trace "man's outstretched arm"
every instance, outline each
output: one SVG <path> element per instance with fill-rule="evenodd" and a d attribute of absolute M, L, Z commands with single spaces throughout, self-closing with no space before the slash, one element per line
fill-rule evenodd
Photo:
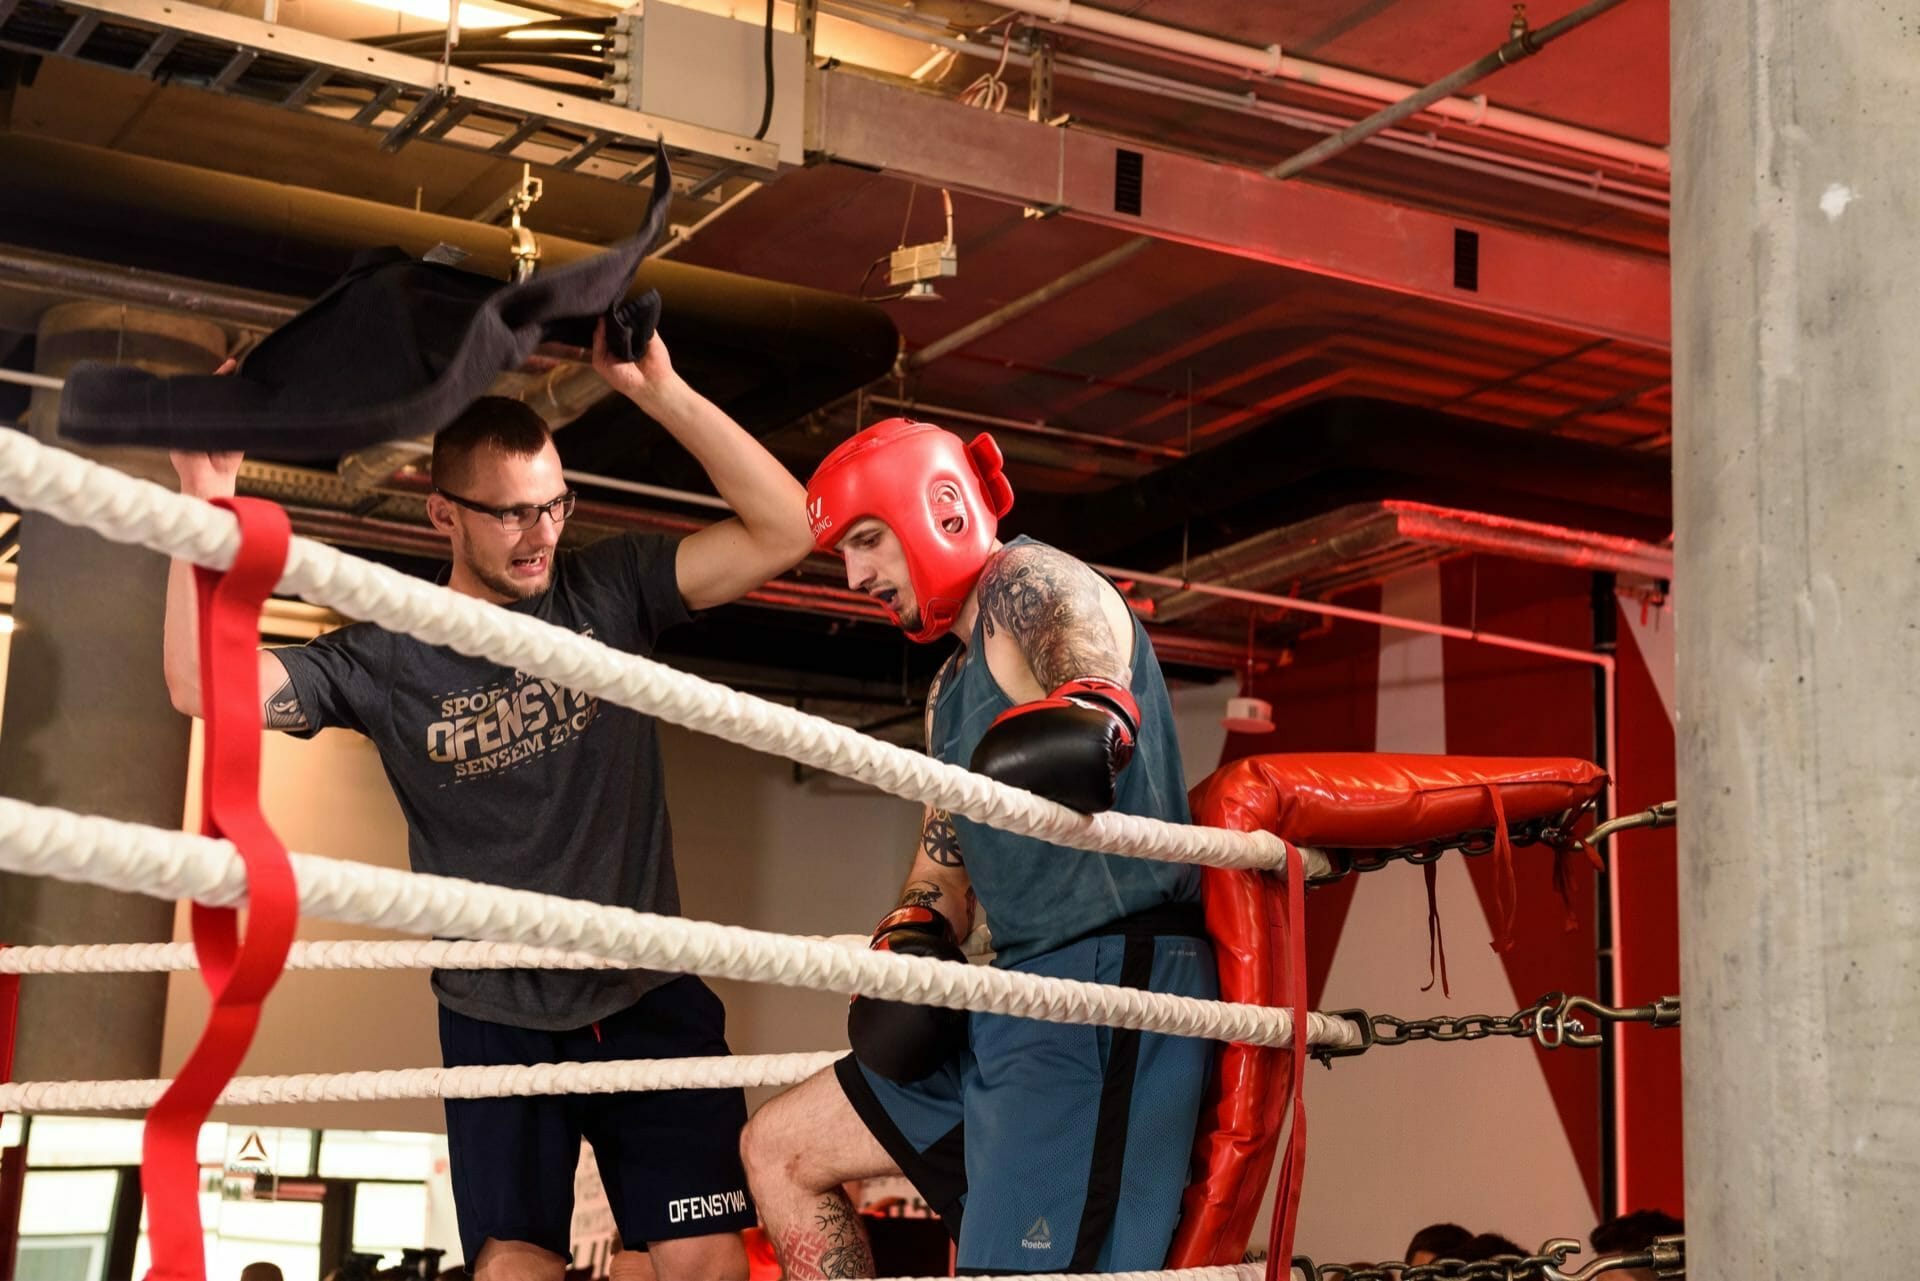
<path fill-rule="evenodd" d="M 666 347 L 656 334 L 636 362 L 616 362 L 606 353 L 603 334 L 596 334 L 595 367 L 612 388 L 624 394 L 675 437 L 699 463 L 735 515 L 683 538 L 676 554 L 676 578 L 687 608 L 697 611 L 734 600 L 797 564 L 813 547 L 805 515 L 805 492 L 799 481 L 748 432 L 673 371 Z"/>

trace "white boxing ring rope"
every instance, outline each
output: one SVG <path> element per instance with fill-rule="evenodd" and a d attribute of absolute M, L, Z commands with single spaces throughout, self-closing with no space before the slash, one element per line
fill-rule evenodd
<path fill-rule="evenodd" d="M 570 1063 L 377 1070 L 232 1078 L 216 1100 L 220 1106 L 260 1106 L 323 1102 L 359 1102 L 422 1099 L 465 1099 L 795 1085 L 845 1056 L 843 1051 L 767 1055 Z M 142 1110 L 152 1107 L 171 1082 L 164 1080 L 35 1082 L 0 1085 L 0 1112 L 40 1112 Z"/>
<path fill-rule="evenodd" d="M 883 952 L 851 949 L 833 941 L 803 939 L 470 882 L 297 854 L 291 856 L 302 915 L 412 933 L 556 947 L 609 957 L 632 967 L 812 988 L 994 1013 L 1280 1047 L 1291 1044 L 1291 1010 L 1197 999 Z M 225 842 L 0 799 L 0 868 L 217 906 L 243 904 L 247 877 L 240 856 Z M 1361 1033 L 1350 1022 L 1310 1012 L 1309 1043 L 1358 1047 Z"/>
<path fill-rule="evenodd" d="M 633 968 L 624 962 L 591 953 L 510 943 L 442 940 L 302 940 L 293 942 L 283 968 L 288 971 L 452 969 L 473 970 L 530 969 L 559 970 L 615 970 Z M 187 942 L 0 946 L 0 975 L 109 974 L 188 972 L 201 968 L 193 945 Z M 847 934 L 828 936 L 796 936 L 852 948 L 866 948 L 868 936 Z M 984 931 L 978 931 L 962 945 L 970 954 L 985 951 Z"/>
<path fill-rule="evenodd" d="M 292 855 L 301 915 L 473 941 L 301 943 L 298 967 L 644 968 L 829 990 L 985 1012 L 1281 1047 L 1292 1044 L 1292 1011 L 1174 996 L 854 948 L 842 940 L 796 938 L 303 855 Z M 1272 833 L 1243 833 L 1117 814 L 1085 815 L 961 769 L 422 582 L 295 537 L 278 589 L 392 630 L 527 671 L 646 714 L 821 769 L 1016 833 L 1075 848 L 1223 867 L 1284 868 L 1290 846 Z M 590 1064 L 559 1064 L 235 1078 L 219 1100 L 229 1104 L 611 1091 L 786 1084 L 806 1078 L 839 1056 L 826 1053 Z M 0 868 L 225 907 L 245 903 L 245 865 L 226 842 L 67 813 L 0 798 Z M 238 552 L 233 515 L 11 432 L 0 432 L 0 491 L 16 504 L 122 541 L 224 570 Z M 111 972 L 195 967 L 187 944 L 20 949 L 0 973 Z M 151 1106 L 166 1082 L 35 1082 L 0 1087 L 0 1111 L 113 1110 Z M 1264 1265 L 1105 1274 L 1098 1281 L 1258 1281 Z M 1363 1042 L 1353 1023 L 1310 1012 L 1309 1044 L 1354 1048 Z M 1320 851 L 1299 849 L 1308 878 L 1334 870 Z"/>
<path fill-rule="evenodd" d="M 1168 861 L 1239 867 L 1283 868 L 1289 846 L 1273 833 L 1232 831 L 1113 813 L 1087 815 L 822 719 L 726 688 L 557 627 L 351 557 L 315 541 L 295 537 L 277 589 L 394 631 L 523 670 L 642 713 L 849 778 L 1004 830 L 1071 847 Z M 0 432 L 0 491 L 16 504 L 95 531 L 114 541 L 135 544 L 221 570 L 232 564 L 240 540 L 233 514 L 33 441 L 20 432 Z M 1307 877 L 1330 875 L 1334 869 L 1323 854 L 1302 849 Z"/>

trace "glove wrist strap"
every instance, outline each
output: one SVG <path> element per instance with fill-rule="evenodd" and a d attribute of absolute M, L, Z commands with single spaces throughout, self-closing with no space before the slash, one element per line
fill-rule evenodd
<path fill-rule="evenodd" d="M 876 939 L 895 930 L 906 928 L 931 928 L 936 930 L 945 938 L 952 940 L 952 927 L 943 914 L 932 908 L 922 905 L 903 905 L 888 913 L 874 929 L 873 935 Z"/>

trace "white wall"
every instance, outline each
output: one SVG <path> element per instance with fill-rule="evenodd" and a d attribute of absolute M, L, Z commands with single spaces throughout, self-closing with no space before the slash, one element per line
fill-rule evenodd
<path fill-rule="evenodd" d="M 1227 735 L 1223 720 L 1227 701 L 1238 694 L 1241 685 L 1239 676 L 1229 676 L 1212 684 L 1204 685 L 1175 682 L 1168 684 L 1177 736 L 1180 744 L 1186 784 L 1189 789 L 1212 773 L 1219 766 Z"/>

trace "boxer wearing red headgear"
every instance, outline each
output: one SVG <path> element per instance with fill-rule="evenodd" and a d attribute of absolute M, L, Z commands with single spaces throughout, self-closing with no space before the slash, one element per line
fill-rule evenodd
<path fill-rule="evenodd" d="M 913 641 L 931 642 L 949 631 L 996 547 L 997 520 L 1011 509 L 1014 495 L 1001 470 L 1003 458 L 992 438 L 982 432 L 964 447 L 957 436 L 931 425 L 897 417 L 874 425 L 835 448 L 816 470 L 808 486 L 808 518 L 818 549 L 833 552 L 856 526 L 869 519 L 883 522 L 897 539 L 906 562 L 906 583 L 888 583 L 879 598 Z"/>
<path fill-rule="evenodd" d="M 839 445 L 818 467 L 808 485 L 808 517 L 817 548 L 845 556 L 849 585 L 877 599 L 912 640 L 925 643 L 942 637 L 976 601 L 975 591 L 990 560 L 1002 550 L 996 524 L 1013 506 L 1013 492 L 1002 471 L 1003 456 L 992 438 L 983 432 L 963 447 L 957 436 L 931 425 L 897 417 L 875 424 Z M 1046 674 L 1047 697 L 1024 701 L 998 718 L 972 754 L 971 768 L 1084 811 L 1101 811 L 1113 805 L 1114 780 L 1131 758 L 1140 712 L 1118 671 L 1103 672 L 1076 659 L 1081 667 Z M 1088 589 L 1096 576 L 1073 559 L 1044 548 L 1058 564 L 1052 571 Z M 1035 581 L 1031 565 L 1009 576 Z M 1102 600 L 1091 615 L 1124 604 Z M 1033 594 L 1010 583 L 1009 595 Z"/>
<path fill-rule="evenodd" d="M 841 1184 L 898 1169 L 946 1219 L 964 1272 L 1109 1271 L 1160 1268 L 1176 1222 L 1210 1049 L 1205 1042 L 1124 1032 L 1110 1038 L 1043 1022 L 857 998 L 849 1008 L 850 1058 L 762 1108 L 742 1140 L 751 1185 L 788 1277 L 871 1275 L 872 1260 Z M 928 694 L 928 753 L 1087 812 L 1110 809 L 1178 822 L 1190 821 L 1169 697 L 1147 636 L 1114 586 L 1070 554 L 1020 537 L 1001 544 L 997 522 L 1013 505 L 998 449 L 983 435 L 969 444 L 934 426 L 895 419 L 866 429 L 830 453 L 808 485 L 808 516 L 817 546 L 845 557 L 848 585 L 876 600 L 914 641 L 952 634 L 960 643 Z M 929 810 L 906 889 L 874 934 L 875 949 L 957 961 L 977 903 L 991 919 L 996 967 L 1205 998 L 1218 996 L 1194 868 L 1071 849 Z"/>

